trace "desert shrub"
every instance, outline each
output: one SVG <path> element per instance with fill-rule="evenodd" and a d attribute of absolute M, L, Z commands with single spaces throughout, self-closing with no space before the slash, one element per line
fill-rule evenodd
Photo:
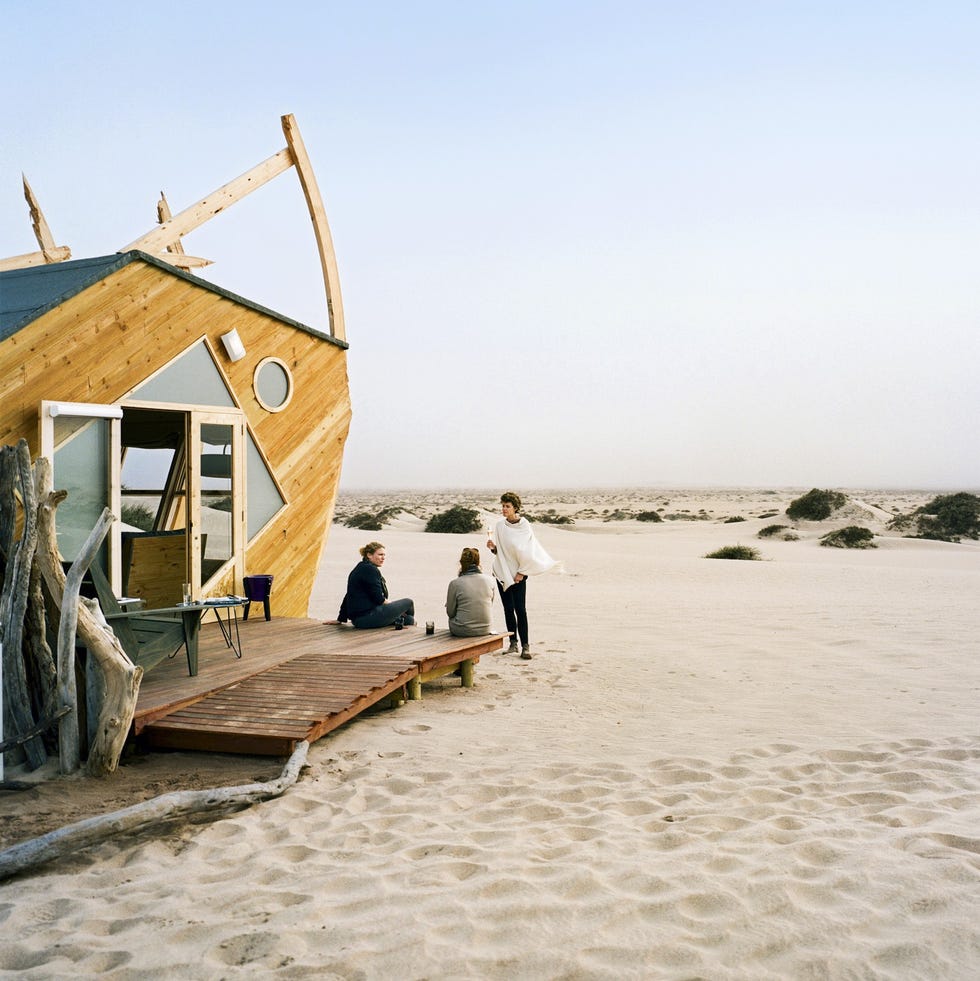
<path fill-rule="evenodd" d="M 626 510 L 617 509 L 609 513 L 604 517 L 604 521 L 610 521 L 635 520 L 645 522 L 662 522 L 663 518 L 657 511 L 649 510 L 638 512 Z"/>
<path fill-rule="evenodd" d="M 121 508 L 121 520 L 125 523 L 145 531 L 152 531 L 155 518 L 155 514 L 150 508 L 143 504 L 124 504 Z"/>
<path fill-rule="evenodd" d="M 795 541 L 799 541 L 799 535 L 792 531 L 790 531 L 782 535 L 782 540 L 789 542 Z"/>
<path fill-rule="evenodd" d="M 788 526 L 781 524 L 772 524 L 766 526 L 759 530 L 758 535 L 759 538 L 766 538 L 771 537 L 788 528 Z"/>
<path fill-rule="evenodd" d="M 957 542 L 963 538 L 980 539 L 980 496 L 964 492 L 955 494 L 938 496 L 908 516 L 896 518 L 890 526 L 902 529 L 911 529 L 914 533 L 911 537 Z"/>
<path fill-rule="evenodd" d="M 359 512 L 343 520 L 346 527 L 369 531 L 378 531 L 382 530 L 383 524 L 377 515 L 369 512 Z"/>
<path fill-rule="evenodd" d="M 875 548 L 874 536 L 871 530 L 862 526 L 850 525 L 831 532 L 821 537 L 819 545 L 831 547 L 856 549 Z"/>
<path fill-rule="evenodd" d="M 726 518 L 723 523 L 736 523 L 743 522 L 746 520 L 743 516 L 736 515 Z"/>
<path fill-rule="evenodd" d="M 344 519 L 343 523 L 346 527 L 369 531 L 380 531 L 388 521 L 404 510 L 398 507 L 386 507 L 377 512 L 359 512 Z"/>
<path fill-rule="evenodd" d="M 546 512 L 538 515 L 532 515 L 525 513 L 525 516 L 529 522 L 533 522 L 557 525 L 569 525 L 574 524 L 574 519 L 567 515 L 558 515 L 554 509 L 550 509 Z"/>
<path fill-rule="evenodd" d="M 737 560 L 757 560 L 761 557 L 757 549 L 748 546 L 740 545 L 733 546 L 726 546 L 707 554 L 705 558 Z"/>
<path fill-rule="evenodd" d="M 787 516 L 794 520 L 812 520 L 817 521 L 826 519 L 836 510 L 843 506 L 847 500 L 846 496 L 839 492 L 814 488 L 806 494 L 792 501 L 786 510 Z"/>
<path fill-rule="evenodd" d="M 480 530 L 482 525 L 478 511 L 458 505 L 456 505 L 445 511 L 431 517 L 425 527 L 425 532 L 455 534 L 469 534 Z"/>
<path fill-rule="evenodd" d="M 766 519 L 777 516 L 780 513 L 777 511 L 769 511 L 758 515 L 757 517 L 761 519 Z"/>

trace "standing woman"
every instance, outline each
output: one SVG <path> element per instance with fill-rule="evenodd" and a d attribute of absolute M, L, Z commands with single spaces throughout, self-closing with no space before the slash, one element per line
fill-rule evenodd
<path fill-rule="evenodd" d="M 512 637 L 508 653 L 517 653 L 519 637 L 522 659 L 531 659 L 526 608 L 527 577 L 548 571 L 559 564 L 547 554 L 535 537 L 529 521 L 521 515 L 521 501 L 518 495 L 507 491 L 500 497 L 502 518 L 496 522 L 487 546 L 494 555 L 493 570 L 504 607 L 506 626 Z"/>
<path fill-rule="evenodd" d="M 380 571 L 386 557 L 385 546 L 378 542 L 371 542 L 359 549 L 362 559 L 349 574 L 346 593 L 336 620 L 325 621 L 329 624 L 340 624 L 350 620 L 356 629 L 369 629 L 394 625 L 399 628 L 405 625 L 414 625 L 414 602 L 410 599 L 401 599 L 389 602 L 387 585 Z"/>

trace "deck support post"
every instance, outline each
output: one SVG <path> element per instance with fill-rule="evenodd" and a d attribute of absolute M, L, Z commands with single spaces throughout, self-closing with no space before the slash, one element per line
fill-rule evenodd
<path fill-rule="evenodd" d="M 474 659 L 468 659 L 460 662 L 460 675 L 462 688 L 472 688 L 474 685 Z"/>
<path fill-rule="evenodd" d="M 417 701 L 422 699 L 422 686 L 421 677 L 417 675 L 408 681 L 408 696 L 409 700 Z"/>
<path fill-rule="evenodd" d="M 383 701 L 389 709 L 396 709 L 405 703 L 407 697 L 405 685 L 395 689 L 388 694 Z"/>

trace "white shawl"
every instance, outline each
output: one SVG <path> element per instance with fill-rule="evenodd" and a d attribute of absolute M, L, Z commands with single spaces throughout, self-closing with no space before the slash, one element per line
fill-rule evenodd
<path fill-rule="evenodd" d="M 497 521 L 493 533 L 493 540 L 497 550 L 493 563 L 493 575 L 503 583 L 505 591 L 515 583 L 515 575 L 519 573 L 525 577 L 546 572 L 558 565 L 535 538 L 530 522 L 522 516 L 519 521 L 512 523 L 503 518 Z"/>

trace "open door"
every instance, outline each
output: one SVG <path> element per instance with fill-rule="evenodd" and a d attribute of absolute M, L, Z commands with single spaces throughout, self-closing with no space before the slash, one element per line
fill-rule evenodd
<path fill-rule="evenodd" d="M 246 493 L 246 444 L 244 415 L 240 410 L 153 403 L 111 405 L 44 402 L 40 406 L 41 453 L 52 461 L 55 486 L 70 493 L 57 512 L 58 545 L 65 561 L 73 561 L 105 506 L 117 517 L 99 559 L 116 594 L 142 598 L 149 607 L 171 606 L 181 600 L 183 583 L 190 583 L 194 599 L 234 590 L 244 576 Z"/>
<path fill-rule="evenodd" d="M 189 495 L 188 499 L 189 565 L 192 588 L 205 589 L 230 572 L 234 583 L 240 583 L 244 575 L 245 525 L 245 426 L 243 413 L 239 411 L 195 410 L 188 414 L 189 433 L 187 462 Z"/>
<path fill-rule="evenodd" d="M 169 606 L 181 600 L 183 583 L 189 583 L 195 600 L 215 593 L 222 579 L 238 584 L 244 574 L 245 452 L 245 415 L 238 409 L 216 409 L 168 404 L 127 402 L 123 404 L 121 477 L 124 527 L 122 534 L 123 591 L 153 606 Z M 222 594 L 235 588 L 230 584 L 219 590 Z"/>
<path fill-rule="evenodd" d="M 58 509 L 56 523 L 58 546 L 64 561 L 73 562 L 106 506 L 118 517 L 121 511 L 119 469 L 121 408 L 116 405 L 59 402 L 44 400 L 39 407 L 40 453 L 51 462 L 55 488 L 68 491 L 68 496 Z M 117 520 L 111 527 L 98 559 L 117 593 L 121 586 L 120 528 Z"/>

